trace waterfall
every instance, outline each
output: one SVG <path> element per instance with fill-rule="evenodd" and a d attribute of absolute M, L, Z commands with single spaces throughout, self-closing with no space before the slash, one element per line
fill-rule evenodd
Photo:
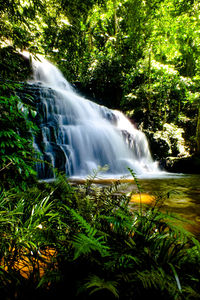
<path fill-rule="evenodd" d="M 31 83 L 40 89 L 37 93 L 37 108 L 40 131 L 39 135 L 35 138 L 34 146 L 41 154 L 41 159 L 52 165 L 53 167 L 65 172 L 68 177 L 84 177 L 91 173 L 100 166 L 108 165 L 108 170 L 105 176 L 112 177 L 116 177 L 129 174 L 128 168 L 130 168 L 138 175 L 148 173 L 150 174 L 158 171 L 157 164 L 152 160 L 147 141 L 145 135 L 134 126 L 121 112 L 106 108 L 84 98 L 77 93 L 67 81 L 56 67 L 46 60 L 38 61 L 33 60 L 34 79 Z M 39 163 L 37 167 L 39 178 L 52 178 L 54 175 L 52 169 L 45 163 Z"/>

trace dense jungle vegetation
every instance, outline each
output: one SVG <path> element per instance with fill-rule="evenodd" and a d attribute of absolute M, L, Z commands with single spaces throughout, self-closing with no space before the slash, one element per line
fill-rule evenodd
<path fill-rule="evenodd" d="M 14 79 L 27 78 L 27 71 L 20 71 L 20 63 L 12 61 L 10 50 L 27 50 L 35 55 L 40 53 L 56 63 L 70 82 L 75 84 L 84 94 L 111 108 L 119 108 L 128 114 L 142 130 L 146 131 L 152 143 L 152 151 L 155 157 L 159 159 L 164 156 L 170 156 L 185 155 L 200 152 L 200 120 L 199 97 L 200 76 L 199 47 L 199 30 L 200 26 L 199 11 L 199 0 L 155 0 L 151 1 L 133 0 L 112 0 L 106 1 L 102 0 L 78 1 L 80 0 L 44 1 L 40 0 L 24 1 L 20 0 L 16 1 L 7 0 L 1 2 L 1 19 L 0 23 L 1 37 L 1 49 L 0 58 L 2 78 L 8 77 Z M 161 147 L 162 151 L 156 150 Z"/>
<path fill-rule="evenodd" d="M 198 173 L 200 147 L 200 4 L 197 0 L 47 0 L 0 0 L 0 168 L 0 291 L 2 299 L 53 299 L 57 298 L 70 299 L 100 299 L 107 296 L 111 299 L 119 298 L 123 300 L 140 299 L 152 296 L 156 299 L 200 299 L 199 277 L 200 263 L 200 244 L 194 236 L 177 225 L 178 217 L 162 212 L 162 206 L 165 196 L 158 196 L 152 206 L 131 205 L 131 195 L 119 193 L 119 182 L 105 188 L 95 187 L 89 179 L 84 186 L 72 187 L 60 173 L 54 183 L 38 183 L 34 166 L 38 158 L 32 145 L 32 135 L 37 133 L 37 128 L 34 123 L 35 111 L 31 99 L 24 102 L 19 96 L 19 91 L 23 90 L 24 81 L 31 76 L 30 62 L 20 56 L 20 51 L 26 50 L 34 56 L 41 54 L 56 64 L 72 84 L 91 99 L 109 107 L 123 110 L 148 136 L 154 157 L 159 160 L 169 157 L 195 158 L 194 168 Z M 130 171 L 138 185 L 136 193 L 141 194 L 141 188 L 134 174 Z"/>

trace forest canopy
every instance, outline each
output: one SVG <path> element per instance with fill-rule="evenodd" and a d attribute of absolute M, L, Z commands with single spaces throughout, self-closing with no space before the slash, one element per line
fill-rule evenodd
<path fill-rule="evenodd" d="M 62 71 L 68 80 L 73 83 L 84 93 L 89 97 L 111 108 L 119 108 L 129 114 L 142 129 L 154 132 L 162 130 L 167 123 L 183 128 L 187 151 L 192 152 L 200 152 L 200 121 L 199 94 L 200 80 L 200 18 L 199 14 L 200 4 L 198 0 L 107 0 L 92 0 L 88 1 L 72 0 L 53 1 L 35 0 L 28 1 L 22 0 L 7 0 L 1 1 L 0 10 L 1 16 L 0 23 L 1 39 L 0 43 L 1 51 L 9 46 L 16 50 L 26 50 L 34 55 L 42 54 L 55 63 Z M 0 54 L 0 62 L 3 70 L 9 63 L 9 57 Z"/>

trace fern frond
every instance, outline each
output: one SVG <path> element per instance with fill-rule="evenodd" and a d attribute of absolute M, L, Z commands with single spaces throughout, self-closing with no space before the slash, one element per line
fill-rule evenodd
<path fill-rule="evenodd" d="M 187 286 L 183 288 L 183 293 L 187 295 L 187 298 L 184 299 L 200 299 L 200 293 L 199 293 L 196 291 L 190 286 Z"/>
<path fill-rule="evenodd" d="M 96 179 L 98 178 L 98 174 L 103 173 L 107 171 L 108 171 L 109 167 L 108 165 L 103 165 L 105 166 L 98 166 L 97 169 L 93 169 L 91 174 L 87 177 L 86 184 L 87 185 L 91 183 Z"/>
<path fill-rule="evenodd" d="M 182 291 L 182 289 L 178 274 L 177 273 L 175 268 L 170 262 L 169 264 L 170 266 L 174 275 L 177 285 L 178 288 L 181 293 Z"/>
<path fill-rule="evenodd" d="M 117 209 L 113 214 L 109 216 L 105 216 L 105 215 L 100 216 L 100 219 L 104 219 L 105 220 L 110 224 L 110 228 L 112 228 L 112 231 L 116 233 L 120 233 L 126 235 L 130 235 L 134 230 L 134 224 L 132 216 L 125 214 L 127 213 L 120 209 Z"/>
<path fill-rule="evenodd" d="M 137 188 L 140 193 L 143 191 L 142 187 L 139 182 L 137 178 L 136 173 L 134 173 L 134 171 L 130 168 L 128 168 L 129 171 L 132 176 L 133 177 L 136 184 Z"/>
<path fill-rule="evenodd" d="M 93 237 L 97 232 L 97 230 L 88 223 L 78 212 L 71 208 L 67 207 L 66 208 L 70 213 L 73 218 L 74 221 L 78 223 L 79 227 L 83 230 L 91 237 Z"/>
<path fill-rule="evenodd" d="M 128 266 L 133 263 L 135 265 L 139 265 L 141 262 L 139 258 L 135 256 L 133 256 L 129 254 L 123 254 L 119 259 L 119 265 L 124 266 L 124 267 Z"/>
<path fill-rule="evenodd" d="M 82 255 L 85 255 L 90 253 L 93 251 L 98 251 L 102 257 L 109 256 L 109 249 L 110 249 L 105 243 L 103 235 L 97 238 L 96 238 L 92 236 L 88 236 L 82 233 L 78 233 L 80 234 L 75 235 L 73 240 L 72 243 L 75 249 L 74 259 L 76 259 Z"/>
<path fill-rule="evenodd" d="M 142 284 L 145 289 L 152 288 L 152 287 L 158 289 L 159 287 L 162 291 L 165 287 L 165 284 L 167 279 L 167 275 L 165 274 L 164 270 L 160 268 L 156 269 L 151 268 L 153 269 L 149 270 L 146 270 L 138 272 L 137 271 L 136 277 Z"/>
<path fill-rule="evenodd" d="M 103 279 L 98 276 L 94 275 L 92 275 L 88 278 L 88 282 L 85 284 L 85 288 L 87 289 L 91 289 L 90 295 L 101 290 L 107 290 L 111 292 L 116 298 L 119 298 L 119 296 L 117 288 L 118 283 L 115 281 L 107 281 Z"/>

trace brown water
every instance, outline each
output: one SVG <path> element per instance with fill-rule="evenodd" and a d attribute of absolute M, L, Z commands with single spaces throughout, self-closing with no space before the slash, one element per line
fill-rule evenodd
<path fill-rule="evenodd" d="M 182 217 L 186 218 L 188 220 L 193 222 L 193 224 L 185 224 L 185 228 L 194 233 L 200 237 L 200 175 L 173 175 L 168 178 L 141 179 L 138 180 L 144 191 L 152 195 L 158 195 L 162 194 L 164 197 L 163 209 L 172 212 L 176 213 Z M 134 189 L 137 187 L 134 183 L 129 188 Z"/>

